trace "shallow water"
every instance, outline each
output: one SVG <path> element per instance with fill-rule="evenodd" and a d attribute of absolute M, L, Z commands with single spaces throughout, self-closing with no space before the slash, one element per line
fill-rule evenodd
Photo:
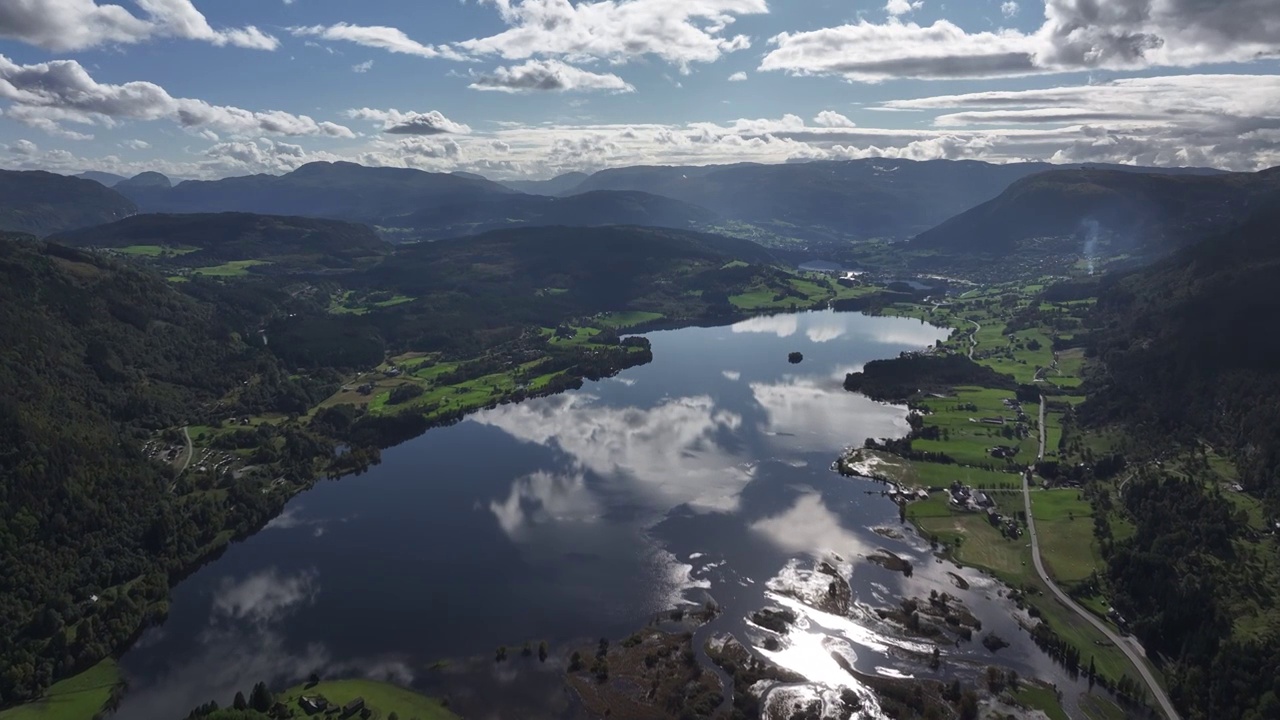
<path fill-rule="evenodd" d="M 712 629 L 733 632 L 748 643 L 748 613 L 778 601 L 766 586 L 791 582 L 814 556 L 836 554 L 844 563 L 862 619 L 805 616 L 815 644 L 838 640 L 863 673 L 921 675 L 921 667 L 896 655 L 891 631 L 866 610 L 936 589 L 960 596 L 985 625 L 1013 642 L 998 658 L 1025 675 L 1055 677 L 1056 670 L 1017 629 L 990 581 L 964 570 L 972 589 L 958 591 L 918 538 L 889 539 L 871 531 L 875 526 L 899 527 L 896 508 L 873 482 L 839 477 L 829 466 L 844 446 L 906 432 L 905 411 L 842 390 L 843 376 L 871 360 L 930 345 L 947 332 L 910 319 L 870 317 L 826 311 L 756 318 L 728 327 L 651 332 L 655 362 L 577 391 L 486 411 L 385 452 L 382 464 L 364 475 L 324 483 L 292 500 L 280 518 L 177 586 L 168 622 L 147 632 L 121 662 L 131 685 L 117 718 L 178 718 L 210 698 L 224 704 L 257 681 L 285 687 L 315 671 L 325 676 L 364 675 L 451 694 L 468 717 L 502 717 L 504 708 L 520 707 L 523 717 L 572 715 L 572 704 L 555 683 L 554 663 L 455 663 L 443 672 L 431 667 L 443 658 L 492 657 L 495 647 L 546 639 L 559 654 L 575 639 L 625 636 L 664 608 L 713 597 L 726 610 Z M 914 561 L 916 573 L 908 579 L 861 559 L 881 547 Z M 953 652 L 957 661 L 988 662 L 976 640 Z M 830 682 L 828 665 L 813 666 L 811 680 Z M 812 656 L 793 651 L 796 664 L 813 663 Z M 799 365 L 788 364 L 789 351 L 805 354 Z"/>

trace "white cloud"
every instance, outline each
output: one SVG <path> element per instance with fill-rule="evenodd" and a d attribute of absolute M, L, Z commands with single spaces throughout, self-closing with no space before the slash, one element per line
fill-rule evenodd
<path fill-rule="evenodd" d="M 350 42 L 367 47 L 382 49 L 389 52 L 429 58 L 461 59 L 457 53 L 448 48 L 426 45 L 413 40 L 398 28 L 383 26 L 362 26 L 343 22 L 328 26 L 316 25 L 289 28 L 294 36 L 311 36 L 333 41 L 341 41 Z"/>
<path fill-rule="evenodd" d="M 255 138 L 260 134 L 227 131 L 225 144 L 206 126 L 192 128 L 213 140 L 215 150 L 144 164 L 113 157 L 82 157 L 57 150 L 8 159 L 9 166 L 76 172 L 92 168 L 127 175 L 151 168 L 179 177 L 216 177 L 257 172 L 286 172 L 309 160 L 346 160 L 381 166 L 409 167 L 442 172 L 465 170 L 496 178 L 549 177 L 572 171 L 590 172 L 627 165 L 694 165 L 886 158 L 917 160 L 968 159 L 995 162 L 1047 159 L 1062 162 L 1102 162 L 1149 165 L 1197 165 L 1249 171 L 1280 164 L 1280 76 L 1191 75 L 1130 79 L 1031 90 L 997 91 L 895 100 L 864 109 L 919 114 L 896 128 L 842 125 L 834 115 L 819 115 L 810 121 L 792 113 L 774 118 L 746 118 L 730 122 L 596 124 L 587 122 L 534 124 L 496 123 L 491 128 L 418 136 L 375 133 L 339 155 L 309 146 L 313 142 L 300 135 L 302 148 Z M 738 329 L 788 335 L 807 331 L 784 318 L 754 320 Z M 18 106 L 5 110 L 15 120 L 35 122 L 21 113 L 50 111 L 48 122 L 56 125 L 80 110 L 74 104 L 70 109 Z M 363 109 L 348 112 L 381 128 L 391 127 L 414 113 Z M 129 108 L 150 107 L 149 102 L 133 102 Z M 10 91 L 0 79 L 0 97 Z"/>
<path fill-rule="evenodd" d="M 21 139 L 12 143 L 5 148 L 7 152 L 11 155 L 23 157 L 34 156 L 39 150 L 38 146 L 29 140 Z"/>
<path fill-rule="evenodd" d="M 434 110 L 426 113 L 411 112 L 402 112 L 396 109 L 382 110 L 366 108 L 348 110 L 346 115 L 352 118 L 372 121 L 382 123 L 382 132 L 395 135 L 414 135 L 469 134 L 473 131 L 468 125 L 452 121 L 439 112 Z"/>
<path fill-rule="evenodd" d="M 895 17 L 910 13 L 921 8 L 923 4 L 922 0 L 888 0 L 884 9 L 887 14 Z"/>
<path fill-rule="evenodd" d="M 926 27 L 892 18 L 882 25 L 867 22 L 811 31 L 779 34 L 769 41 L 775 48 L 765 56 L 760 68 L 804 75 L 837 75 L 853 81 L 874 82 L 895 78 L 947 79 L 1011 76 L 1096 69 L 1138 69 L 1150 67 L 1187 67 L 1209 63 L 1242 62 L 1280 55 L 1280 17 L 1272 0 L 1047 0 L 1044 25 L 1032 35 L 1013 30 L 970 32 L 945 19 Z M 1017 7 L 1005 5 L 1006 16 Z"/>
<path fill-rule="evenodd" d="M 0 54 L 0 97 L 13 103 L 4 113 L 19 122 L 54 133 L 67 134 L 61 123 L 110 126 L 122 120 L 171 120 L 188 129 L 210 129 L 235 135 L 267 134 L 293 136 L 316 135 L 353 138 L 354 134 L 348 128 L 329 122 L 318 122 L 307 116 L 278 111 L 256 112 L 234 107 L 213 105 L 199 99 L 175 98 L 158 84 L 136 81 L 118 85 L 99 83 L 75 60 L 61 60 L 22 66 Z"/>
<path fill-rule="evenodd" d="M 742 82 L 747 80 L 748 76 L 746 72 L 740 71 L 735 73 L 734 73 L 728 77 L 728 81 L 733 82 Z"/>
<path fill-rule="evenodd" d="M 152 146 L 147 142 L 140 139 L 129 139 L 120 143 L 124 148 L 135 150 L 143 150 L 148 149 Z"/>
<path fill-rule="evenodd" d="M 856 24 L 805 32 L 779 34 L 769 41 L 775 48 L 762 60 L 761 70 L 779 70 L 798 75 L 838 75 L 850 80 L 872 83 L 897 78 L 963 78 L 1029 74 L 1035 70 L 1031 58 L 1034 40 L 1015 31 L 969 33 L 947 20 L 939 20 L 929 27 L 893 20 L 884 24 L 874 24 L 864 20 Z"/>
<path fill-rule="evenodd" d="M 371 59 L 352 66 L 353 73 L 366 73 L 371 70 L 375 62 Z"/>
<path fill-rule="evenodd" d="M 469 86 L 473 89 L 517 93 L 539 91 L 609 91 L 619 93 L 633 92 L 635 88 L 614 74 L 597 74 L 571 66 L 556 60 L 531 60 L 520 65 L 509 67 L 499 67 L 492 74 L 480 76 Z"/>
<path fill-rule="evenodd" d="M 517 527 L 517 502 L 527 507 L 534 498 L 550 514 L 558 513 L 581 519 L 590 519 L 594 506 L 577 477 L 581 471 L 599 478 L 602 493 L 623 494 L 659 516 L 684 503 L 699 510 L 731 511 L 737 508 L 739 494 L 753 476 L 736 449 L 723 443 L 725 432 L 739 429 L 743 419 L 739 415 L 719 408 L 711 398 L 703 396 L 669 399 L 652 408 L 612 408 L 596 405 L 591 397 L 577 394 L 506 406 L 472 416 L 471 421 L 496 427 L 520 440 L 561 450 L 572 458 L 576 472 L 566 477 L 545 477 L 513 490 L 516 504 L 509 498 L 492 509 L 507 527 Z"/>
<path fill-rule="evenodd" d="M 838 127 L 851 128 L 857 125 L 843 114 L 828 110 L 819 113 L 814 119 L 814 123 L 820 126 L 834 128 Z"/>
<path fill-rule="evenodd" d="M 278 40 L 252 26 L 220 30 L 214 29 L 189 0 L 134 0 L 145 17 L 138 17 L 118 4 L 100 4 L 92 0 L 8 0 L 0 4 L 0 38 L 12 39 L 54 51 L 81 50 L 107 44 L 132 44 L 158 37 L 171 37 L 209 42 L 218 46 L 229 45 L 253 49 L 274 50 L 279 46 Z"/>
<path fill-rule="evenodd" d="M 498 55 L 507 59 L 526 59 L 538 56 L 557 56 L 573 61 L 587 58 L 620 61 L 651 55 L 683 68 L 698 62 L 713 62 L 724 54 L 748 48 L 751 43 L 745 35 L 730 36 L 725 32 L 738 16 L 768 13 L 767 0 L 601 0 L 573 4 L 565 0 L 481 0 L 496 7 L 510 29 L 492 36 L 467 40 L 456 45 L 465 52 L 478 55 Z"/>
<path fill-rule="evenodd" d="M 1008 0 L 1002 3 L 1001 10 L 1002 15 L 1006 18 L 1012 18 L 1018 15 L 1020 10 L 1019 3 L 1014 0 Z"/>

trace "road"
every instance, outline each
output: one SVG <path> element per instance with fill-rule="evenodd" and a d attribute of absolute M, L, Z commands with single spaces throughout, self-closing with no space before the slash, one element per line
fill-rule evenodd
<path fill-rule="evenodd" d="M 182 466 L 178 471 L 179 476 L 185 472 L 191 461 L 194 454 L 192 441 L 186 426 L 183 426 L 183 433 L 186 445 L 186 451 L 184 461 Z"/>
<path fill-rule="evenodd" d="M 968 357 L 972 360 L 974 352 L 978 344 L 977 335 L 981 330 L 981 325 L 975 321 L 969 320 L 975 326 L 975 330 L 971 336 L 971 346 L 968 352 Z"/>
<path fill-rule="evenodd" d="M 1034 470 L 1029 467 L 1023 476 L 1024 501 L 1028 532 L 1030 536 L 1034 566 L 1038 575 L 1059 601 L 1096 628 L 1127 656 L 1131 663 L 1135 666 L 1164 713 L 1171 720 L 1180 720 L 1178 715 L 1167 695 L 1151 673 L 1145 661 L 1145 653 L 1135 639 L 1122 638 L 1098 618 L 1076 603 L 1052 581 L 1043 566 L 1033 517 L 1030 489 L 1030 479 Z M 1040 443 L 1039 458 L 1043 459 L 1045 447 L 1045 422 L 1046 402 L 1042 395 L 1040 401 Z"/>

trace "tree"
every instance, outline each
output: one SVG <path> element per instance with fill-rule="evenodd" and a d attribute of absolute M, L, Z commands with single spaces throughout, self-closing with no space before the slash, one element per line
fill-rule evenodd
<path fill-rule="evenodd" d="M 239 711 L 248 710 L 248 704 L 242 692 L 237 690 L 233 702 L 233 708 Z"/>
<path fill-rule="evenodd" d="M 249 703 L 252 708 L 260 712 L 268 712 L 274 701 L 271 693 L 266 686 L 264 682 L 258 682 L 253 688 L 249 699 Z"/>
<path fill-rule="evenodd" d="M 545 662 L 548 657 L 548 645 L 545 640 L 540 643 L 538 651 L 538 657 L 541 662 Z"/>

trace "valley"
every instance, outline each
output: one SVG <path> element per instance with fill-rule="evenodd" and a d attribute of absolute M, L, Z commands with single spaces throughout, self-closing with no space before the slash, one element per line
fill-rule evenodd
<path fill-rule="evenodd" d="M 669 168 L 600 173 L 540 197 L 477 178 L 322 163 L 290 174 L 192 185 L 142 177 L 121 189 L 139 208 L 200 213 L 139 214 L 110 203 L 96 224 L 52 208 L 40 234 L 0 240 L 8 347 L 2 369 L 14 395 L 0 404 L 5 447 L 30 449 L 5 460 L 6 518 L 0 559 L 16 592 L 4 593 L 2 720 L 71 719 L 110 705 L 118 717 L 223 716 L 228 695 L 259 683 L 298 705 L 304 675 L 321 668 L 329 698 L 464 717 L 496 711 L 562 684 L 593 713 L 644 713 L 618 682 L 576 676 L 566 655 L 587 634 L 629 639 L 645 619 L 685 604 L 717 608 L 685 649 L 707 689 L 721 679 L 721 699 L 662 691 L 672 707 L 775 716 L 788 706 L 947 716 L 967 707 L 1037 709 L 1053 717 L 1112 718 L 1124 713 L 1251 711 L 1226 684 L 1264 681 L 1275 624 L 1269 590 L 1276 566 L 1270 411 L 1243 398 L 1272 396 L 1275 382 L 1235 308 L 1269 311 L 1273 174 L 1141 173 L 1111 169 L 1058 169 L 897 164 L 897 180 L 847 218 L 753 200 L 745 187 L 826 182 L 840 194 L 887 173 L 885 164 L 729 167 L 676 179 Z M 510 691 L 485 690 L 486 647 L 549 637 L 555 663 L 524 668 Z M 959 173 L 977 178 L 954 203 L 976 208 L 937 222 L 902 204 Z M 468 620 L 443 633 L 431 619 L 504 614 L 500 598 L 537 596 L 536 623 L 513 619 L 487 630 Z M 387 586 L 394 548 L 457 547 L 455 558 L 413 553 L 413 576 Z M 371 587 L 386 618 L 362 618 L 357 636 L 331 630 Z M 361 663 L 393 668 L 394 687 L 344 686 Z M 222 673 L 244 647 L 272 661 Z M 683 670 L 659 662 L 660 672 L 627 671 L 661 686 Z M 460 570 L 498 556 L 502 579 Z M 617 649 L 597 658 L 630 667 L 646 660 Z M 833 269 L 799 270 L 800 258 L 826 260 Z M 413 651 L 393 638 L 392 625 L 407 628 Z M 1089 218 L 1107 227 L 1092 245 Z M 416 597 L 433 609 L 411 620 Z M 617 614 L 592 614 L 600 596 Z M 289 214 L 324 205 L 323 218 Z M 480 602 L 495 581 L 506 594 Z"/>

